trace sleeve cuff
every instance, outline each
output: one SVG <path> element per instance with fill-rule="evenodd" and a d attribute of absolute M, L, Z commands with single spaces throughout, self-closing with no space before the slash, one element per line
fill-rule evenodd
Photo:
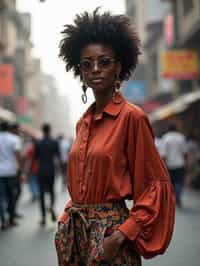
<path fill-rule="evenodd" d="M 119 226 L 118 230 L 120 230 L 130 241 L 134 242 L 137 237 L 139 234 L 141 230 L 141 229 L 140 225 L 136 222 L 136 220 L 134 216 L 130 216 L 123 224 Z"/>

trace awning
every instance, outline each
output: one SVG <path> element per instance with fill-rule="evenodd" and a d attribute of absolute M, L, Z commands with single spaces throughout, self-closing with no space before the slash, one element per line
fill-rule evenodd
<path fill-rule="evenodd" d="M 40 139 L 42 136 L 42 135 L 41 131 L 30 126 L 25 124 L 20 124 L 20 131 L 27 135 L 32 137 L 36 139 Z"/>
<path fill-rule="evenodd" d="M 149 118 L 152 123 L 157 121 L 165 119 L 171 116 L 172 115 L 177 114 L 182 112 L 188 108 L 190 104 L 200 99 L 200 91 L 198 90 L 184 95 L 179 97 L 174 101 L 160 108 L 153 112 L 149 115 Z"/>
<path fill-rule="evenodd" d="M 5 120 L 9 122 L 13 122 L 16 121 L 16 115 L 12 112 L 5 109 L 1 107 L 0 108 L 0 119 Z"/>
<path fill-rule="evenodd" d="M 28 135 L 37 139 L 41 138 L 42 135 L 40 130 L 36 129 L 31 126 L 21 123 L 19 123 L 20 127 L 20 129 L 23 133 Z M 8 122 L 12 123 L 17 121 L 17 117 L 16 114 L 1 107 L 0 108 L 0 119 L 4 120 Z"/>

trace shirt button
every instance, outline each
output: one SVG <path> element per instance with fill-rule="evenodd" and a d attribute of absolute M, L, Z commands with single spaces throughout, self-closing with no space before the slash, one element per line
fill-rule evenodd
<path fill-rule="evenodd" d="M 79 155 L 79 159 L 83 164 L 83 162 L 85 158 L 85 157 L 84 153 L 80 153 Z"/>
<path fill-rule="evenodd" d="M 82 144 L 81 143 L 79 148 L 82 152 L 84 149 L 84 145 Z"/>
<path fill-rule="evenodd" d="M 86 142 L 88 137 L 86 133 L 83 137 L 83 142 Z"/>
<path fill-rule="evenodd" d="M 81 187 L 81 192 L 82 194 L 85 190 L 85 186 L 83 184 Z"/>
<path fill-rule="evenodd" d="M 92 171 L 89 167 L 88 171 L 88 175 L 91 175 Z"/>

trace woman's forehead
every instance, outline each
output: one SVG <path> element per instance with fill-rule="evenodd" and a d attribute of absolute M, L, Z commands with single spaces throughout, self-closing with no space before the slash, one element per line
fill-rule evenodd
<path fill-rule="evenodd" d="M 103 56 L 114 56 L 114 52 L 111 47 L 108 46 L 104 44 L 96 43 L 91 43 L 84 47 L 81 52 L 81 58 L 97 58 Z"/>

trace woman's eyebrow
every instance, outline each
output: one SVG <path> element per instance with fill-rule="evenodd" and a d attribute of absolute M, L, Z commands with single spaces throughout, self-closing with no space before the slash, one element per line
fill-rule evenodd
<path fill-rule="evenodd" d="M 98 55 L 97 58 L 108 57 L 110 58 L 114 56 L 112 56 L 107 54 L 101 54 L 103 55 Z M 86 59 L 91 60 L 94 58 L 87 56 L 85 56 L 80 59 Z"/>

